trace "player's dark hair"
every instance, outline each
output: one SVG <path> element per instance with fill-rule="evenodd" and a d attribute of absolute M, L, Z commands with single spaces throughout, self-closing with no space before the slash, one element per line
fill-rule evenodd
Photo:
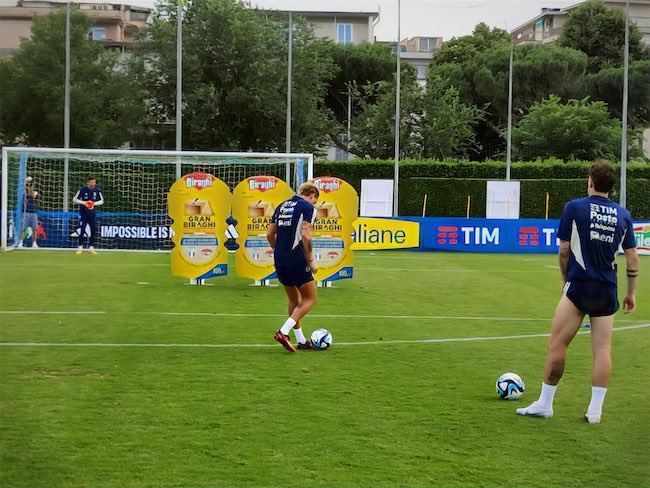
<path fill-rule="evenodd" d="M 92 180 L 96 180 L 97 179 L 93 176 L 89 176 L 86 178 L 86 182 L 88 182 Z"/>
<path fill-rule="evenodd" d="M 591 167 L 589 171 L 589 176 L 591 177 L 594 188 L 597 192 L 608 193 L 613 189 L 616 178 L 616 171 L 612 166 L 598 159 Z"/>
<path fill-rule="evenodd" d="M 314 194 L 317 198 L 320 196 L 320 192 L 318 188 L 318 187 L 311 183 L 304 183 L 299 187 L 298 192 L 298 194 L 308 196 Z"/>

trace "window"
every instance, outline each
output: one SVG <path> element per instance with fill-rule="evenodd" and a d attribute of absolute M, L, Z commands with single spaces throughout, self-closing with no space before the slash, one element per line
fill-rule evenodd
<path fill-rule="evenodd" d="M 419 80 L 426 79 L 427 70 L 427 66 L 422 65 L 418 65 L 416 66 L 417 72 L 417 79 Z"/>
<path fill-rule="evenodd" d="M 89 39 L 95 41 L 101 41 L 106 40 L 106 28 L 102 27 L 92 27 L 90 30 L 89 35 Z"/>
<path fill-rule="evenodd" d="M 337 43 L 342 44 L 348 44 L 352 43 L 352 24 L 337 24 Z"/>

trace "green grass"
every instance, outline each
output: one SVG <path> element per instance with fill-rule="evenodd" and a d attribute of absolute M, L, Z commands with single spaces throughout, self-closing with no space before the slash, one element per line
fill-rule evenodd
<path fill-rule="evenodd" d="M 650 485 L 647 451 L 650 429 L 649 328 L 618 330 L 613 337 L 614 370 L 601 425 L 587 425 L 582 418 L 589 403 L 591 355 L 588 334 L 578 335 L 571 347 L 565 375 L 556 394 L 554 419 L 518 418 L 513 411 L 538 397 L 547 337 L 502 338 L 495 340 L 416 342 L 420 340 L 545 335 L 561 289 L 555 255 L 487 255 L 407 252 L 357 253 L 355 278 L 319 291 L 319 303 L 303 324 L 307 331 L 324 326 L 333 333 L 335 345 L 329 350 L 288 353 L 271 339 L 287 313 L 284 292 L 278 287 L 255 288 L 233 275 L 211 281 L 213 286 L 193 287 L 170 275 L 169 255 L 113 253 L 77 256 L 73 252 L 23 251 L 0 254 L 0 343 L 52 343 L 69 345 L 0 345 L 0 487 L 502 487 L 638 487 Z M 617 315 L 616 327 L 650 323 L 650 259 L 643 257 L 637 293 L 638 309 L 633 315 Z M 495 379 L 505 371 L 517 371 L 527 383 L 527 392 L 519 402 L 500 401 L 494 390 Z M 105 344 L 167 344 L 171 347 L 118 347 Z M 173 344 L 229 345 L 233 347 L 180 347 Z"/>

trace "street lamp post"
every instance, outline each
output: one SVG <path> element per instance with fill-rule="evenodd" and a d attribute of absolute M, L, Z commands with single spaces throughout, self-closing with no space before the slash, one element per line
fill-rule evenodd
<path fill-rule="evenodd" d="M 400 44 L 401 30 L 400 19 L 401 9 L 400 0 L 397 0 L 397 57 L 396 80 L 396 99 L 395 122 L 395 153 L 394 174 L 393 207 L 393 215 L 398 216 L 398 206 L 399 200 L 398 196 L 399 182 L 399 148 L 400 109 L 401 57 Z"/>

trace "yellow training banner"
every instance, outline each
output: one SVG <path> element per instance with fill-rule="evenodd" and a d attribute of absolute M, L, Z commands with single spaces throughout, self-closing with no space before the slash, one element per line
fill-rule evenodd
<path fill-rule="evenodd" d="M 259 280 L 267 280 L 274 277 L 275 271 L 273 256 L 273 251 L 266 237 L 267 229 L 270 223 L 276 207 L 293 196 L 293 191 L 287 183 L 273 176 L 254 176 L 246 179 L 238 184 L 233 193 L 233 204 L 232 215 L 237 222 L 237 230 L 236 270 L 237 276 Z"/>
<path fill-rule="evenodd" d="M 227 274 L 228 252 L 225 246 L 226 219 L 230 216 L 231 202 L 232 196 L 228 187 L 224 182 L 210 174 L 199 172 L 195 172 L 184 176 L 172 185 L 168 194 L 168 213 L 173 222 L 172 227 L 174 234 L 172 240 L 174 246 L 171 252 L 171 266 L 173 275 L 200 280 Z"/>
<path fill-rule="evenodd" d="M 312 180 L 320 192 L 320 197 L 315 206 L 317 211 L 316 220 L 314 224 L 312 240 L 314 252 L 314 257 L 319 269 L 315 275 L 315 280 L 323 282 L 351 278 L 353 273 L 353 254 L 350 248 L 352 244 L 353 222 L 358 218 L 359 200 L 356 190 L 345 181 L 335 177 L 319 177 Z"/>
<path fill-rule="evenodd" d="M 411 221 L 395 219 L 373 218 L 360 217 L 354 223 L 354 242 L 351 247 L 352 250 L 375 250 L 388 249 L 417 248 L 420 244 L 420 232 L 419 223 Z"/>

